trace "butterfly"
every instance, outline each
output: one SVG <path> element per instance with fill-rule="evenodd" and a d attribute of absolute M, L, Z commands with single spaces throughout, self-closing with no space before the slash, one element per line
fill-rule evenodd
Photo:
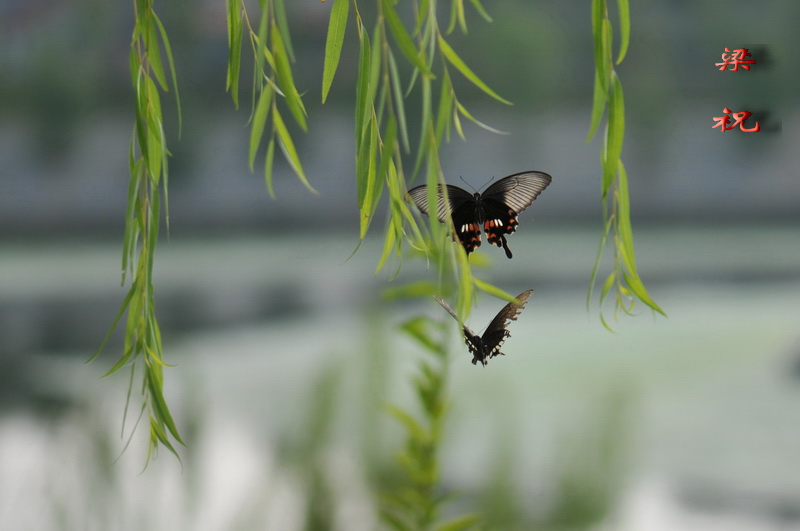
<path fill-rule="evenodd" d="M 530 289 L 523 292 L 516 297 L 520 304 L 510 302 L 499 312 L 489 324 L 482 336 L 478 336 L 463 324 L 463 331 L 469 352 L 473 354 L 472 364 L 476 364 L 479 360 L 485 367 L 489 359 L 498 355 L 504 355 L 500 350 L 506 338 L 510 337 L 510 333 L 506 328 L 511 321 L 517 319 L 534 290 Z M 434 296 L 435 300 L 452 316 L 458 321 L 458 316 L 446 302 L 438 296 Z"/>
<path fill-rule="evenodd" d="M 451 185 L 438 185 L 436 212 L 439 222 L 446 222 L 447 218 L 451 217 L 458 238 L 468 255 L 481 245 L 480 223 L 490 243 L 503 248 L 507 257 L 512 259 L 512 254 L 504 235 L 514 233 L 518 224 L 518 215 L 528 207 L 551 182 L 552 178 L 547 173 L 536 171 L 527 171 L 505 177 L 490 185 L 484 192 L 471 194 L 464 189 Z M 428 215 L 428 200 L 427 185 L 420 185 L 408 191 L 409 196 L 422 213 Z"/>

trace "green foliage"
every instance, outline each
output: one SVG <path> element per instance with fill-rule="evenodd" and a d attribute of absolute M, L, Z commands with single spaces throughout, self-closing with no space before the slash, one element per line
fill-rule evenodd
<path fill-rule="evenodd" d="M 614 252 L 612 272 L 604 279 L 600 294 L 601 321 L 606 328 L 611 329 L 602 313 L 603 301 L 614 290 L 614 317 L 618 318 L 620 309 L 627 314 L 632 314 L 637 299 L 658 313 L 665 315 L 663 311 L 649 295 L 636 269 L 628 190 L 628 178 L 621 158 L 625 126 L 624 98 L 621 82 L 615 70 L 612 55 L 612 41 L 613 29 L 609 18 L 606 0 L 592 0 L 592 20 L 596 71 L 591 122 L 587 141 L 594 137 L 606 108 L 608 112 L 601 158 L 602 166 L 601 193 L 603 204 L 604 230 L 591 276 L 587 299 L 588 308 L 600 265 L 603 252 L 611 236 Z M 616 64 L 623 60 L 627 52 L 630 30 L 630 16 L 628 0 L 617 0 L 621 42 Z"/>
<path fill-rule="evenodd" d="M 246 31 L 254 57 L 253 88 L 253 102 L 251 116 L 251 129 L 248 160 L 252 170 L 268 124 L 272 125 L 268 136 L 264 167 L 265 182 L 269 193 L 274 198 L 272 175 L 275 143 L 279 146 L 285 158 L 304 186 L 310 191 L 316 193 L 307 178 L 293 139 L 279 109 L 279 104 L 284 105 L 296 123 L 303 131 L 307 131 L 306 110 L 293 78 L 291 64 L 294 59 L 285 11 L 284 0 L 259 0 L 260 18 L 257 31 L 253 29 L 246 5 L 240 0 L 227 0 L 229 55 L 226 88 L 230 91 L 233 102 L 238 107 L 239 78 L 241 73 L 241 46 Z"/>
<path fill-rule="evenodd" d="M 169 91 L 169 87 L 161 55 L 166 55 L 178 109 L 180 109 L 173 57 L 165 29 L 153 9 L 151 0 L 136 0 L 135 5 L 135 19 L 130 57 L 131 78 L 135 94 L 135 126 L 129 154 L 130 180 L 123 247 L 122 270 L 123 285 L 128 274 L 132 277 L 131 286 L 104 341 L 89 361 L 94 360 L 104 348 L 111 334 L 127 311 L 123 353 L 120 359 L 106 374 L 111 375 L 126 366 L 131 370 L 131 387 L 128 394 L 127 414 L 130 403 L 136 369 L 141 366 L 142 374 L 141 394 L 143 398 L 139 417 L 146 415 L 149 420 L 150 438 L 148 461 L 161 444 L 178 457 L 173 441 L 183 444 L 163 394 L 164 380 L 163 369 L 166 365 L 163 358 L 161 335 L 155 311 L 153 276 L 153 261 L 159 232 L 161 195 L 163 190 L 166 215 L 167 211 L 168 152 L 160 100 L 160 91 Z"/>
<path fill-rule="evenodd" d="M 493 131 L 475 119 L 458 100 L 449 69 L 453 68 L 492 98 L 508 104 L 470 69 L 448 43 L 439 28 L 436 0 L 409 1 L 414 17 L 408 29 L 398 11 L 399 3 L 389 0 L 378 0 L 375 20 L 368 25 L 362 16 L 357 1 L 353 2 L 359 48 L 355 114 L 355 145 L 357 200 L 360 216 L 360 239 L 366 236 L 384 190 L 388 192 L 389 213 L 383 248 L 377 265 L 376 274 L 386 265 L 390 257 L 402 258 L 404 242 L 426 256 L 437 272 L 437 280 L 419 282 L 387 290 L 387 297 L 426 297 L 458 288 L 457 310 L 463 315 L 468 314 L 476 289 L 507 295 L 501 290 L 473 277 L 469 260 L 463 248 L 451 241 L 452 223 L 442 227 L 434 215 L 427 227 L 418 225 L 406 201 L 407 180 L 404 163 L 411 146 L 405 100 L 412 91 L 418 91 L 421 102 L 419 112 L 421 125 L 411 179 L 422 174 L 429 191 L 429 202 L 434 203 L 437 184 L 445 181 L 439 160 L 439 148 L 454 128 L 461 138 L 465 138 L 460 116 Z M 406 479 L 404 486 L 385 495 L 382 513 L 383 521 L 393 529 L 454 531 L 472 528 L 481 520 L 477 515 L 464 515 L 439 523 L 439 509 L 445 498 L 437 492 L 439 472 L 438 452 L 447 408 L 445 399 L 447 367 L 445 347 L 431 332 L 432 322 L 419 316 L 408 321 L 403 328 L 428 354 L 420 363 L 414 385 L 421 410 L 419 417 L 397 406 L 388 410 L 405 427 L 407 434 L 405 448 L 398 457 Z M 342 6 L 345 0 L 337 0 L 332 8 L 326 47 L 322 94 L 326 99 L 341 52 L 348 8 Z M 462 0 L 452 2 L 449 32 L 457 25 L 466 33 L 466 22 Z M 408 79 L 402 78 L 397 56 L 405 58 L 412 70 Z M 489 18 L 479 3 L 472 2 L 484 17 Z M 438 87 L 439 97 L 435 105 L 433 94 Z"/>
<path fill-rule="evenodd" d="M 438 455 L 448 406 L 446 398 L 446 381 L 448 368 L 447 349 L 441 338 L 443 328 L 424 318 L 412 318 L 402 326 L 403 330 L 420 345 L 426 356 L 420 361 L 418 371 L 413 381 L 420 412 L 418 417 L 398 406 L 389 406 L 388 411 L 406 430 L 407 436 L 404 449 L 396 456 L 405 474 L 405 483 L 384 495 L 381 512 L 384 522 L 392 528 L 401 531 L 433 530 L 438 531 L 454 531 L 473 528 L 482 518 L 474 514 L 459 516 L 444 522 L 439 522 L 439 512 L 448 497 L 438 491 L 439 467 Z"/>
<path fill-rule="evenodd" d="M 439 146 L 450 139 L 453 127 L 461 138 L 465 138 L 461 117 L 493 132 L 499 132 L 475 119 L 459 100 L 449 71 L 451 67 L 492 98 L 506 104 L 511 104 L 495 92 L 472 71 L 448 43 L 439 26 L 436 1 L 411 1 L 413 19 L 407 28 L 398 10 L 401 4 L 388 0 L 377 0 L 375 20 L 368 24 L 363 18 L 357 1 L 352 4 L 359 45 L 355 114 L 355 145 L 357 200 L 360 215 L 360 239 L 365 237 L 374 219 L 377 207 L 385 190 L 389 197 L 389 211 L 382 252 L 377 264 L 376 273 L 385 267 L 391 257 L 402 261 L 404 242 L 426 254 L 439 273 L 440 291 L 458 287 L 458 310 L 467 315 L 477 289 L 497 293 L 498 289 L 473 277 L 469 261 L 462 248 L 451 241 L 452 225 L 442 227 L 434 217 L 427 227 L 419 226 L 405 198 L 407 182 L 422 174 L 431 191 L 445 179 L 439 161 Z M 327 96 L 341 54 L 349 9 L 344 2 L 333 2 L 326 46 L 322 90 L 324 100 Z M 418 91 L 420 99 L 420 128 L 411 176 L 406 177 L 405 162 L 411 148 L 405 100 L 414 91 Z M 452 4 L 449 32 L 457 25 L 466 32 L 466 22 L 462 0 Z M 409 78 L 403 79 L 397 56 L 404 58 L 412 69 Z M 481 15 L 488 18 L 480 3 L 474 0 L 473 4 Z M 434 104 L 434 93 L 440 94 Z"/>

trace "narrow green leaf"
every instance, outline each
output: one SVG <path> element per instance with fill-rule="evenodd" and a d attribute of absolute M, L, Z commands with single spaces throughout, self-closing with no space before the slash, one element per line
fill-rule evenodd
<path fill-rule="evenodd" d="M 369 38 L 365 28 L 361 25 L 361 33 L 359 63 L 356 88 L 355 123 L 355 138 L 356 153 L 360 152 L 362 140 L 367 124 L 364 122 L 371 111 L 372 106 L 372 102 L 367 99 L 370 75 L 370 58 L 371 54 Z"/>
<path fill-rule="evenodd" d="M 154 75 L 160 87 L 164 90 L 168 90 L 169 86 L 167 82 L 165 73 L 162 62 L 157 30 L 155 26 L 154 18 L 155 12 L 149 11 L 147 20 L 143 21 L 145 28 L 143 32 L 150 74 Z"/>
<path fill-rule="evenodd" d="M 410 149 L 406 120 L 404 99 L 401 86 L 401 82 L 394 56 L 390 48 L 387 55 L 388 57 L 388 63 L 393 94 L 393 99 L 395 106 L 395 111 L 399 128 L 400 136 L 406 154 Z"/>
<path fill-rule="evenodd" d="M 483 19 L 490 23 L 494 21 L 491 17 L 481 4 L 479 0 L 470 0 L 474 7 Z"/>
<path fill-rule="evenodd" d="M 588 134 L 586 140 L 586 144 L 592 139 L 596 132 L 605 110 L 607 99 L 607 93 L 604 91 L 597 72 L 595 73 L 591 121 Z"/>
<path fill-rule="evenodd" d="M 325 51 L 322 85 L 322 102 L 325 103 L 329 91 L 340 59 L 348 18 L 350 0 L 334 0 L 329 22 Z"/>
<path fill-rule="evenodd" d="M 616 276 L 615 272 L 611 272 L 606 279 L 603 284 L 600 295 L 599 303 L 601 306 L 605 298 L 610 291 L 614 284 Z"/>
<path fill-rule="evenodd" d="M 617 229 L 619 234 L 620 244 L 620 253 L 627 268 L 632 274 L 637 275 L 632 230 L 630 215 L 630 205 L 628 189 L 628 178 L 621 160 L 619 161 L 618 172 L 617 203 Z"/>
<path fill-rule="evenodd" d="M 421 108 L 421 125 L 419 145 L 412 175 L 412 179 L 417 176 L 421 168 L 422 163 L 429 152 L 431 145 L 430 137 L 433 133 L 431 123 L 432 108 L 431 97 L 431 85 L 429 77 L 421 80 L 421 97 L 422 101 Z"/>
<path fill-rule="evenodd" d="M 591 298 L 600 264 L 604 248 L 605 248 L 612 224 L 613 220 L 613 216 L 608 216 L 606 220 L 603 233 L 599 245 L 595 260 L 590 277 L 589 284 L 589 288 L 587 294 L 587 311 L 590 307 Z"/>
<path fill-rule="evenodd" d="M 286 14 L 284 0 L 271 0 L 274 2 L 275 10 L 275 16 L 278 27 L 280 30 L 284 40 L 283 42 L 289 58 L 293 63 L 295 59 L 294 53 L 291 42 L 290 30 Z"/>
<path fill-rule="evenodd" d="M 620 64 L 626 55 L 629 43 L 630 35 L 630 9 L 628 0 L 617 0 L 620 29 L 620 48 L 616 62 L 616 64 Z"/>
<path fill-rule="evenodd" d="M 180 457 L 156 418 L 150 416 L 150 424 L 151 442 L 148 451 L 147 462 L 153 457 L 152 453 L 158 448 L 156 441 L 160 443 L 172 453 L 178 460 L 180 462 Z"/>
<path fill-rule="evenodd" d="M 397 144 L 397 122 L 394 115 L 389 115 L 386 126 L 382 144 L 380 148 L 381 161 L 378 172 L 378 178 L 382 180 L 388 180 L 391 178 L 389 170 Z"/>
<path fill-rule="evenodd" d="M 306 116 L 306 111 L 301 98 L 296 88 L 293 78 L 289 58 L 286 51 L 283 38 L 277 26 L 273 24 L 271 28 L 271 45 L 274 58 L 276 71 L 278 78 L 278 84 L 285 97 L 286 103 L 297 124 L 305 131 L 307 130 Z"/>
<path fill-rule="evenodd" d="M 398 407 L 392 405 L 388 405 L 387 408 L 390 414 L 402 424 L 408 431 L 410 437 L 416 441 L 427 441 L 428 437 L 427 433 L 423 427 L 417 422 L 415 418 Z"/>
<path fill-rule="evenodd" d="M 414 339 L 420 343 L 420 345 L 431 352 L 440 353 L 444 352 L 443 347 L 432 339 L 425 329 L 433 324 L 429 318 L 417 317 L 409 320 L 401 325 L 401 329 Z"/>
<path fill-rule="evenodd" d="M 175 94 L 178 123 L 179 134 L 182 128 L 182 114 L 176 73 L 173 55 L 167 33 L 159 17 L 154 12 L 153 14 L 154 19 L 158 27 L 165 50 L 171 75 L 173 89 Z"/>
<path fill-rule="evenodd" d="M 413 35 L 418 35 L 422 28 L 424 23 L 432 17 L 435 17 L 436 6 L 431 4 L 431 0 L 420 0 L 418 9 L 415 11 L 417 13 Z M 434 24 L 430 24 L 429 26 L 434 26 Z"/>
<path fill-rule="evenodd" d="M 605 328 L 610 332 L 616 334 L 615 330 L 611 327 L 610 326 L 605 319 L 603 314 L 601 310 L 600 317 L 600 319 L 603 326 Z"/>
<path fill-rule="evenodd" d="M 477 76 L 463 61 L 441 36 L 438 39 L 439 46 L 442 52 L 449 62 L 470 81 L 487 94 L 498 101 L 512 106 L 511 102 L 503 98 L 496 93 Z"/>
<path fill-rule="evenodd" d="M 604 157 L 603 172 L 602 195 L 604 198 L 609 190 L 617 172 L 618 162 L 621 156 L 623 145 L 625 126 L 624 100 L 622 87 L 618 77 L 612 71 L 612 83 L 609 104 L 608 122 L 606 132 L 606 143 Z"/>
<path fill-rule="evenodd" d="M 269 84 L 265 84 L 262 88 L 252 120 L 249 150 L 249 166 L 251 171 L 253 171 L 255 157 L 265 128 L 267 116 L 272 100 L 273 91 Z"/>
<path fill-rule="evenodd" d="M 375 98 L 379 84 L 379 79 L 382 70 L 381 65 L 382 54 L 381 51 L 384 47 L 386 37 L 381 24 L 377 23 L 373 36 L 372 46 L 370 58 L 369 78 L 367 99 L 374 104 Z M 380 110 L 383 104 L 383 100 L 378 103 L 379 110 L 377 111 L 378 123 L 381 123 Z M 388 88 L 384 86 L 383 88 L 384 92 Z"/>
<path fill-rule="evenodd" d="M 241 0 L 227 0 L 227 20 L 229 53 L 226 83 L 226 89 L 231 92 L 232 99 L 235 107 L 238 108 L 238 103 L 239 80 L 241 64 L 242 26 L 241 13 L 242 11 Z"/>
<path fill-rule="evenodd" d="M 469 120 L 476 125 L 483 129 L 493 133 L 501 135 L 507 135 L 511 133 L 504 131 L 492 127 L 474 118 L 471 114 L 460 102 L 456 101 L 456 106 L 459 112 L 463 115 Z"/>
<path fill-rule="evenodd" d="M 607 66 L 608 62 L 608 58 L 604 57 L 604 52 L 606 48 L 604 44 L 604 37 L 603 26 L 605 18 L 606 8 L 606 4 L 605 0 L 592 0 L 592 27 L 594 46 L 594 55 L 596 75 L 600 82 L 603 93 L 607 93 L 608 89 Z"/>
<path fill-rule="evenodd" d="M 292 139 L 280 114 L 276 108 L 273 113 L 273 118 L 275 129 L 278 135 L 279 145 L 287 160 L 305 187 L 314 194 L 318 193 L 309 183 L 304 172 L 298 155 Z"/>
<path fill-rule="evenodd" d="M 435 126 L 435 136 L 437 144 L 441 144 L 446 132 L 447 139 L 449 142 L 449 131 L 454 107 L 453 102 L 453 95 L 452 86 L 446 73 L 445 73 L 441 86 L 440 99 L 438 105 L 438 111 Z"/>
<path fill-rule="evenodd" d="M 382 269 L 395 246 L 397 240 L 395 227 L 393 225 L 393 219 L 390 219 L 387 228 L 384 240 L 384 245 L 375 270 L 375 275 L 377 275 Z"/>
<path fill-rule="evenodd" d="M 390 301 L 404 299 L 415 299 L 432 297 L 438 293 L 436 284 L 430 281 L 419 281 L 409 282 L 402 285 L 387 288 L 382 291 L 382 299 Z"/>
<path fill-rule="evenodd" d="M 507 301 L 511 302 L 520 303 L 514 296 L 507 292 L 499 288 L 477 278 L 473 277 L 473 281 L 476 287 L 482 291 L 499 298 Z"/>
<path fill-rule="evenodd" d="M 459 116 L 459 112 L 454 112 L 452 117 L 452 121 L 457 133 L 462 140 L 466 142 L 466 139 L 461 122 Z M 458 106 L 460 105 L 456 100 L 456 105 Z"/>
<path fill-rule="evenodd" d="M 463 8 L 463 0 L 452 0 L 450 4 L 450 17 L 445 34 L 450 34 L 455 27 L 457 20 L 457 9 L 458 4 L 462 3 L 462 10 Z"/>
<path fill-rule="evenodd" d="M 372 215 L 376 206 L 373 201 L 375 196 L 374 192 L 377 185 L 376 164 L 376 156 L 378 140 L 377 126 L 372 119 L 369 134 L 369 139 L 364 150 L 366 154 L 364 163 L 366 167 L 366 171 L 363 175 L 365 178 L 365 183 L 359 184 L 360 200 L 360 239 L 364 238 L 367 230 L 372 219 Z M 362 148 L 366 145 L 362 143 Z"/>
<path fill-rule="evenodd" d="M 370 156 L 372 149 L 372 145 L 376 136 L 374 130 L 374 120 L 371 118 L 367 124 L 367 129 L 364 137 L 361 142 L 360 147 L 356 155 L 357 205 L 359 210 L 363 210 L 368 199 L 369 195 L 367 191 L 369 187 L 369 178 Z"/>
<path fill-rule="evenodd" d="M 274 60 L 265 43 L 267 42 L 270 17 L 269 10 L 262 8 L 255 45 L 255 59 L 253 81 L 253 95 L 255 96 L 256 89 L 260 86 L 263 78 L 269 78 L 265 64 L 266 60 L 274 71 Z"/>
<path fill-rule="evenodd" d="M 395 10 L 390 0 L 382 0 L 382 5 L 384 17 L 394 38 L 400 49 L 407 58 L 424 76 L 432 78 L 434 77 L 428 66 L 416 48 L 413 41 Z"/>
<path fill-rule="evenodd" d="M 602 47 L 601 53 L 603 78 L 607 86 L 608 86 L 611 74 L 613 73 L 612 53 L 613 31 L 610 20 L 607 18 L 603 18 L 602 34 L 601 32 L 602 39 L 601 43 Z"/>
<path fill-rule="evenodd" d="M 274 150 L 275 143 L 274 136 L 271 135 L 267 148 L 265 160 L 265 181 L 269 195 L 274 199 L 276 198 L 273 186 L 273 172 Z"/>
<path fill-rule="evenodd" d="M 461 30 L 465 35 L 467 32 L 463 0 L 452 0 L 451 5 L 451 14 L 446 33 L 449 34 L 453 31 L 457 21 Z"/>
<path fill-rule="evenodd" d="M 665 316 L 666 316 L 665 312 L 650 297 L 643 283 L 638 275 L 624 273 L 624 277 L 633 294 L 640 300 L 655 311 Z"/>

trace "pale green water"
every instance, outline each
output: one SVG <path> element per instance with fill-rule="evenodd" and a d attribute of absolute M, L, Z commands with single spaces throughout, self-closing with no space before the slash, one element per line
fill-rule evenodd
<path fill-rule="evenodd" d="M 698 499 L 722 500 L 710 516 L 757 523 L 735 529 L 796 529 L 778 526 L 777 507 L 800 504 L 797 461 L 800 444 L 800 311 L 800 246 L 795 228 L 777 229 L 637 230 L 640 271 L 669 318 L 653 318 L 649 312 L 620 321 L 616 335 L 603 330 L 594 311 L 585 310 L 585 285 L 596 244 L 594 231 L 515 235 L 514 261 L 492 252 L 493 269 L 477 273 L 513 292 L 531 286 L 537 291 L 506 342 L 506 357 L 475 368 L 453 329 L 451 388 L 452 411 L 443 451 L 443 481 L 464 491 L 480 488 L 503 447 L 516 456 L 515 484 L 523 499 L 546 497 L 554 456 L 565 441 L 581 439 L 603 413 L 608 396 L 621 393 L 628 405 L 628 491 L 655 482 L 682 513 L 692 514 Z M 267 529 L 295 529 L 302 493 L 275 447 L 297 432 L 319 372 L 331 362 L 343 366 L 340 411 L 331 455 L 344 484 L 342 489 L 364 529 L 370 529 L 370 513 L 359 500 L 360 466 L 353 444 L 362 423 L 363 378 L 370 332 L 383 338 L 388 366 L 380 399 L 409 405 L 409 379 L 418 351 L 395 328 L 405 317 L 419 311 L 450 320 L 435 303 L 385 305 L 379 315 L 371 311 L 386 280 L 372 277 L 377 242 L 368 243 L 352 261 L 343 263 L 356 243 L 350 239 L 322 238 L 293 242 L 250 239 L 164 243 L 156 260 L 161 318 L 181 326 L 162 329 L 168 361 L 167 388 L 182 429 L 198 411 L 202 429 L 184 454 L 184 473 L 164 452 L 143 477 L 138 475 L 144 430 L 110 475 L 127 486 L 107 488 L 105 503 L 122 514 L 139 513 L 152 503 L 173 507 L 114 527 L 121 529 L 167 529 L 179 524 L 192 529 L 224 529 L 242 504 L 274 508 Z M 0 261 L 4 325 L 18 349 L 5 360 L 37 372 L 23 396 L 65 396 L 84 405 L 51 427 L 26 414 L 29 408 L 7 390 L 8 406 L 0 422 L 0 528 L 37 528 L 59 504 L 73 506 L 69 523 L 91 515 L 99 522 L 95 475 L 86 470 L 98 441 L 107 439 L 115 456 L 124 444 L 117 437 L 128 376 L 97 379 L 118 354 L 110 349 L 95 366 L 82 363 L 112 319 L 115 307 L 80 320 L 87 307 L 119 300 L 118 249 L 112 245 L 55 244 L 47 246 L 4 246 Z M 28 336 L 53 335 L 53 307 L 64 313 L 70 323 L 99 331 L 68 336 L 89 348 L 58 347 L 57 335 L 42 343 Z M 477 330 L 502 303 L 484 296 L 469 321 Z M 387 420 L 379 438 L 388 449 L 397 446 L 398 430 Z M 409 264 L 395 283 L 424 274 L 418 265 Z M 717 529 L 678 524 L 657 529 Z M 627 522 L 619 528 L 640 531 L 638 523 Z M 289 308 L 286 318 L 274 317 L 279 308 Z"/>

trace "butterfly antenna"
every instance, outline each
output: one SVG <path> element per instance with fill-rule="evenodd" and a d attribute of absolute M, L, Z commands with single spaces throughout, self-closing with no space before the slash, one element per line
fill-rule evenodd
<path fill-rule="evenodd" d="M 492 176 L 487 183 L 484 184 L 481 188 L 482 190 L 488 187 L 495 179 L 495 178 L 496 177 Z"/>
<path fill-rule="evenodd" d="M 459 176 L 460 180 L 466 185 L 474 192 L 472 193 L 477 193 L 477 190 L 469 183 L 462 177 L 464 176 Z"/>

